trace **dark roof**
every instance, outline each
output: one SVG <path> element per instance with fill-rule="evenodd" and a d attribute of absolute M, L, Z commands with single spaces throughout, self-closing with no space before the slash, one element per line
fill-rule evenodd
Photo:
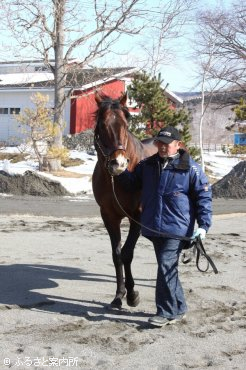
<path fill-rule="evenodd" d="M 245 90 L 235 89 L 231 89 L 233 90 L 224 90 L 213 92 L 212 99 L 210 93 L 205 93 L 205 101 L 209 100 L 211 99 L 210 103 L 219 104 L 223 104 L 229 105 L 238 104 L 238 103 L 242 97 L 246 99 L 246 94 Z M 184 99 L 184 104 L 190 103 L 195 104 L 197 104 L 201 102 L 201 93 L 194 93 L 194 95 L 189 95 L 185 97 L 184 95 L 180 94 Z"/>
<path fill-rule="evenodd" d="M 117 78 L 117 76 L 121 74 L 125 76 L 127 76 L 132 71 L 136 68 L 133 67 L 124 67 L 120 68 L 103 68 L 83 69 L 82 71 L 76 72 L 76 68 L 74 71 L 68 72 L 67 77 L 67 86 L 72 87 L 78 87 L 78 88 L 87 84 L 89 84 L 102 80 L 106 80 L 109 78 Z"/>
<path fill-rule="evenodd" d="M 125 77 L 133 74 L 135 67 L 110 68 L 93 68 L 83 69 L 76 67 L 78 68 L 70 68 L 67 74 L 66 83 L 66 88 L 72 88 L 79 89 L 86 85 L 97 83 L 100 81 L 105 81 L 110 78 L 111 79 L 118 79 L 120 74 Z M 54 87 L 54 80 L 49 80 L 47 81 L 33 82 L 29 83 L 15 84 L 11 84 L 1 85 L 0 89 L 11 88 L 50 88 Z"/>

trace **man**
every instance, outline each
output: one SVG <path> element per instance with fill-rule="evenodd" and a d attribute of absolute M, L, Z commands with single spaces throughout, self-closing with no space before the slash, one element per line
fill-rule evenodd
<path fill-rule="evenodd" d="M 211 206 L 212 200 L 211 187 L 206 176 L 199 165 L 193 160 L 187 152 L 182 149 L 181 137 L 179 131 L 171 126 L 160 130 L 154 140 L 158 149 L 158 153 L 140 162 L 132 173 L 127 170 L 118 177 L 125 188 L 131 190 L 141 189 L 142 213 L 141 217 L 142 235 L 151 240 L 154 246 L 158 267 L 156 286 L 156 305 L 157 311 L 155 316 L 149 319 L 150 324 L 160 327 L 168 324 L 172 324 L 183 319 L 187 309 L 184 293 L 178 275 L 178 262 L 180 253 L 184 245 L 183 237 L 189 237 L 194 238 L 200 235 L 203 240 L 211 224 Z M 195 220 L 199 226 L 194 233 Z"/>

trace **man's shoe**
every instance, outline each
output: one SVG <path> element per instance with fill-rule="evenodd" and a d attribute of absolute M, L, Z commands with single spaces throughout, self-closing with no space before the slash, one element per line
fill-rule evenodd
<path fill-rule="evenodd" d="M 174 323 L 177 321 L 174 319 L 166 318 L 162 316 L 157 315 L 152 317 L 147 321 L 152 325 L 154 326 L 161 327 L 167 325 L 169 325 Z"/>
<path fill-rule="evenodd" d="M 176 316 L 175 321 L 181 321 L 186 318 L 186 314 L 184 313 L 185 314 L 180 314 Z"/>
<path fill-rule="evenodd" d="M 152 325 L 154 326 L 161 327 L 167 325 L 176 324 L 174 323 L 179 322 L 185 319 L 186 315 L 185 314 L 181 314 L 179 315 L 178 315 L 174 318 L 166 318 L 162 316 L 157 315 L 150 318 L 149 318 L 148 322 Z"/>

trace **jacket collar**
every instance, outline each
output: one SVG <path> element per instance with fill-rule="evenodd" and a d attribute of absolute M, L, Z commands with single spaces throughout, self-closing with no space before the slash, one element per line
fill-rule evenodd
<path fill-rule="evenodd" d="M 166 168 L 168 168 L 172 167 L 176 169 L 183 170 L 188 170 L 190 167 L 190 155 L 185 150 L 181 149 L 179 151 L 180 156 L 172 161 L 172 162 L 168 164 Z M 155 154 L 150 157 L 146 159 L 148 164 L 154 163 L 152 164 L 159 162 L 159 157 L 158 153 Z"/>
<path fill-rule="evenodd" d="M 180 157 L 174 160 L 173 161 L 170 165 L 173 165 L 174 168 L 182 170 L 188 170 L 190 167 L 190 155 L 185 150 L 181 149 L 179 150 L 180 156 Z"/>

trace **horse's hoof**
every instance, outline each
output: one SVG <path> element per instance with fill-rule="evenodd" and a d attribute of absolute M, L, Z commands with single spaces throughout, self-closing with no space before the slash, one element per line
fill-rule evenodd
<path fill-rule="evenodd" d="M 127 305 L 131 307 L 136 307 L 140 302 L 140 296 L 138 291 L 136 291 L 134 292 L 129 295 L 127 295 Z"/>
<path fill-rule="evenodd" d="M 116 298 L 111 302 L 110 307 L 113 309 L 121 309 L 122 307 L 122 300 L 120 298 Z"/>

